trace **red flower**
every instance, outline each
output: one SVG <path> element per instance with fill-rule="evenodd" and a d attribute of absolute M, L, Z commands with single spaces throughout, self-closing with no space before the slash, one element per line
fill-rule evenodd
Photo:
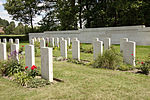
<path fill-rule="evenodd" d="M 21 46 L 24 47 L 24 45 Z"/>
<path fill-rule="evenodd" d="M 131 54 L 132 56 L 134 55 L 132 54 Z"/>
<path fill-rule="evenodd" d="M 34 68 L 32 65 L 31 70 L 34 70 L 35 67 Z"/>
<path fill-rule="evenodd" d="M 37 68 L 34 64 L 32 67 Z"/>
<path fill-rule="evenodd" d="M 141 64 L 144 64 L 142 61 Z"/>
<path fill-rule="evenodd" d="M 24 68 L 27 69 L 29 67 L 27 66 Z"/>

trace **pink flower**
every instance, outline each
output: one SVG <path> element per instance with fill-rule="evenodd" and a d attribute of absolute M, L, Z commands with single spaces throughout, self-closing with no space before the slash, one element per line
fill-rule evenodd
<path fill-rule="evenodd" d="M 131 54 L 132 56 L 134 55 L 132 54 Z"/>
<path fill-rule="evenodd" d="M 141 64 L 144 64 L 144 62 L 141 62 Z"/>

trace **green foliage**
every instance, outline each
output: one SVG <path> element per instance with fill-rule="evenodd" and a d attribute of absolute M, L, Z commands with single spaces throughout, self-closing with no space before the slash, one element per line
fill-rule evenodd
<path fill-rule="evenodd" d="M 34 46 L 35 44 L 35 56 L 38 57 L 40 56 L 40 52 L 39 54 L 38 50 L 40 47 L 40 42 L 36 41 L 35 40 Z"/>
<path fill-rule="evenodd" d="M 97 68 L 101 68 L 114 69 L 112 70 L 117 69 L 117 67 L 117 65 L 118 67 L 121 62 L 121 58 L 120 54 L 117 53 L 113 47 L 112 46 L 109 50 L 105 50 L 102 56 L 100 55 L 98 55 L 98 56 L 95 60 L 93 64 L 93 67 Z"/>
<path fill-rule="evenodd" d="M 14 34 L 15 24 L 13 21 L 11 22 L 10 23 L 8 26 L 4 27 L 4 30 L 5 34 Z"/>
<path fill-rule="evenodd" d="M 23 71 L 24 69 L 21 61 L 19 62 L 16 60 L 10 59 L 6 61 L 1 61 L 0 68 L 2 75 L 9 76 L 11 76 L 15 74 L 16 73 Z"/>
<path fill-rule="evenodd" d="M 9 25 L 9 22 L 7 20 L 3 19 L 0 18 L 0 27 L 5 27 Z"/>
<path fill-rule="evenodd" d="M 42 87 L 46 85 L 50 85 L 50 82 L 47 80 L 39 78 L 34 78 L 28 82 L 27 87 L 30 88 L 35 88 Z"/>
<path fill-rule="evenodd" d="M 80 61 L 75 59 L 69 58 L 68 57 L 67 62 L 71 62 L 72 63 L 85 65 L 90 65 L 90 62 L 82 60 L 80 60 Z"/>
<path fill-rule="evenodd" d="M 120 66 L 119 64 L 117 70 L 124 71 L 133 70 L 135 68 L 133 66 L 126 64 L 120 63 Z"/>
<path fill-rule="evenodd" d="M 37 13 L 38 15 L 38 4 L 41 3 L 41 0 L 7 0 L 5 4 L 4 5 L 5 10 L 7 10 L 8 14 L 12 15 L 13 19 L 17 21 L 23 22 L 25 24 L 30 24 L 33 31 L 33 19 L 36 15 Z"/>
<path fill-rule="evenodd" d="M 83 45 L 80 45 L 80 51 L 86 53 L 93 53 L 93 48 L 90 48 L 86 49 L 81 46 Z"/>
<path fill-rule="evenodd" d="M 6 45 L 7 51 L 7 52 L 11 52 L 11 45 L 8 41 Z"/>
<path fill-rule="evenodd" d="M 15 74 L 14 75 L 14 81 L 23 86 L 27 86 L 28 82 L 30 82 L 32 78 L 31 76 L 28 76 L 28 74 L 24 72 L 19 72 Z"/>
<path fill-rule="evenodd" d="M 150 70 L 150 62 L 144 62 L 140 67 L 142 73 L 148 75 Z"/>
<path fill-rule="evenodd" d="M 38 70 L 37 66 L 33 65 L 31 68 L 31 69 L 26 68 L 25 73 L 26 71 L 27 75 L 32 77 L 33 78 L 38 75 L 39 75 L 39 68 Z M 27 65 L 26 67 L 28 67 Z"/>

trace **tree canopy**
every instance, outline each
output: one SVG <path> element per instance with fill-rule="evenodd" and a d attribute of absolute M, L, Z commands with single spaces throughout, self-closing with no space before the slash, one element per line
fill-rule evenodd
<path fill-rule="evenodd" d="M 111 26 L 109 27 L 116 26 L 124 26 L 135 25 L 139 25 L 143 24 L 147 26 L 150 26 L 150 1 L 148 0 L 7 0 L 6 4 L 4 4 L 5 9 L 7 10 L 10 15 L 12 15 L 13 19 L 18 20 L 26 24 L 30 24 L 33 30 L 33 18 L 40 14 L 43 16 L 41 21 L 39 23 L 40 26 L 38 31 L 44 32 L 43 31 L 64 30 L 74 30 L 85 27 L 87 28 L 106 27 Z"/>

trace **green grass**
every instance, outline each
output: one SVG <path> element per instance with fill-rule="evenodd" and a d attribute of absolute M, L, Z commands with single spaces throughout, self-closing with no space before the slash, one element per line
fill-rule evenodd
<path fill-rule="evenodd" d="M 0 37 L 3 36 L 7 36 L 11 37 L 16 36 L 26 36 L 24 34 L 22 35 L 0 35 Z"/>
<path fill-rule="evenodd" d="M 60 79 L 64 80 L 64 84 L 63 82 L 57 82 L 51 85 L 46 86 L 41 88 L 33 89 L 25 88 L 12 81 L 7 80 L 9 79 L 5 79 L 2 77 L 0 77 L 0 100 L 22 100 L 27 99 L 32 100 L 55 99 L 80 100 L 85 100 L 106 99 L 111 100 L 109 99 L 118 100 L 149 100 L 150 98 L 150 76 L 149 76 L 127 72 L 117 71 L 102 69 L 92 68 L 91 66 L 87 66 L 79 65 L 71 63 L 65 61 L 59 62 L 61 61 L 54 61 L 54 77 Z M 148 55 L 150 51 L 150 46 L 137 46 L 137 58 L 138 56 L 141 60 L 142 59 Z M 87 60 L 91 61 L 93 58 L 93 54 L 83 53 L 81 53 L 81 59 Z M 61 55 L 59 50 L 53 50 L 53 55 L 57 57 Z M 39 68 L 40 67 L 41 63 L 40 57 L 36 57 L 36 64 Z M 90 44 L 86 45 L 87 44 L 83 44 L 83 48 L 90 48 L 91 46 Z M 114 45 L 114 46 L 119 52 L 119 45 Z M 71 51 L 69 51 L 67 56 L 71 57 L 72 56 Z M 20 46 L 23 45 L 27 45 L 25 44 L 20 44 Z"/>

